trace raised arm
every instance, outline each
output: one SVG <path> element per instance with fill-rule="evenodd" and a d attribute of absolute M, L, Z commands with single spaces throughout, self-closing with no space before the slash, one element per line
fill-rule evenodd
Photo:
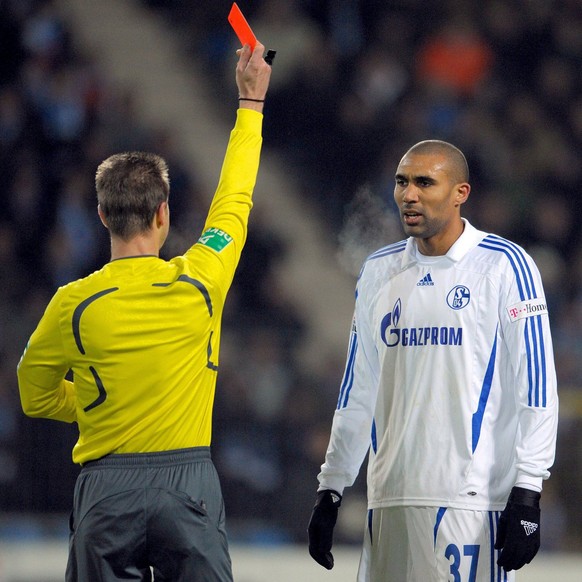
<path fill-rule="evenodd" d="M 265 47 L 258 41 L 253 52 L 247 44 L 237 51 L 239 58 L 236 69 L 236 81 L 239 92 L 239 107 L 262 112 L 271 74 L 271 66 L 264 60 L 263 56 Z"/>

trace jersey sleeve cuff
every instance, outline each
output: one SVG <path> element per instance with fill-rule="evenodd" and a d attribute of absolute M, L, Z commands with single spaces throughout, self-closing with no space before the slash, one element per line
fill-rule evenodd
<path fill-rule="evenodd" d="M 534 491 L 541 492 L 542 490 L 542 486 L 543 478 L 539 477 L 534 477 L 522 474 L 521 474 L 516 478 L 515 486 L 520 487 Z"/>
<path fill-rule="evenodd" d="M 239 108 L 237 111 L 237 117 L 235 127 L 236 130 L 241 130 L 251 132 L 260 135 L 262 130 L 263 114 L 254 110 L 243 108 Z"/>
<path fill-rule="evenodd" d="M 326 480 L 321 480 L 317 491 L 318 492 L 325 490 L 333 490 L 342 495 L 345 487 L 343 483 L 338 480 L 330 479 L 324 479 Z"/>

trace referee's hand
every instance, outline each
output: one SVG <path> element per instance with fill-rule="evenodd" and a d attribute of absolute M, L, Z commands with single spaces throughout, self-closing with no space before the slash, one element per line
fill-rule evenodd
<path fill-rule="evenodd" d="M 333 530 L 337 520 L 338 510 L 341 504 L 342 495 L 333 490 L 323 490 L 318 493 L 308 526 L 309 552 L 312 558 L 325 568 L 331 570 L 334 565 L 334 560 L 331 551 L 333 540 Z"/>

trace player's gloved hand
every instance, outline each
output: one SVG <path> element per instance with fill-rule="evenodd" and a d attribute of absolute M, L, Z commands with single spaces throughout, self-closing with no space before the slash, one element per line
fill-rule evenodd
<path fill-rule="evenodd" d="M 337 520 L 338 510 L 341 504 L 342 495 L 333 490 L 324 490 L 317 493 L 317 497 L 308 526 L 309 550 L 311 557 L 326 569 L 331 570 L 334 565 L 334 560 L 331 551 L 333 540 L 333 530 Z"/>
<path fill-rule="evenodd" d="M 540 512 L 539 501 L 542 494 L 538 492 L 519 487 L 513 487 L 506 506 L 500 516 L 495 549 L 502 550 L 497 563 L 507 571 L 516 570 L 528 563 L 534 558 L 540 546 Z"/>

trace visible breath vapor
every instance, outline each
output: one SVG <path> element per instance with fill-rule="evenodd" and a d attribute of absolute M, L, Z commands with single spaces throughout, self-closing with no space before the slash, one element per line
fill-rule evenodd
<path fill-rule="evenodd" d="M 376 250 L 404 238 L 397 216 L 389 210 L 386 203 L 379 197 L 373 194 L 369 186 L 364 186 L 359 189 L 351 203 L 347 206 L 344 224 L 338 238 L 338 260 L 342 268 L 352 275 L 358 276 L 365 259 Z"/>

